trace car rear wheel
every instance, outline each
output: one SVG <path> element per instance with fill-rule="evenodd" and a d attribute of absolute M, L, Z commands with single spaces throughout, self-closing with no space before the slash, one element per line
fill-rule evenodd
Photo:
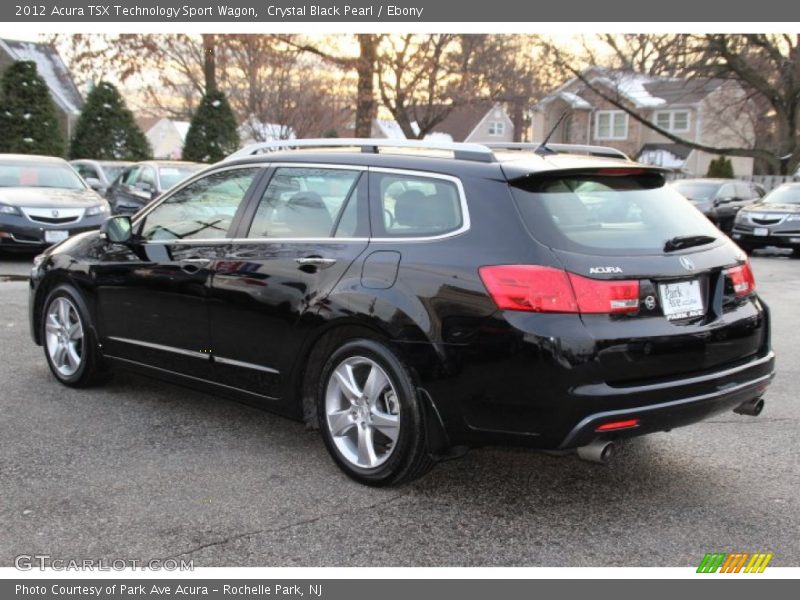
<path fill-rule="evenodd" d="M 46 358 L 51 371 L 60 382 L 72 387 L 83 387 L 96 383 L 101 379 L 100 358 L 89 318 L 88 312 L 77 291 L 70 286 L 64 285 L 53 290 L 47 298 L 42 315 L 42 338 Z"/>
<path fill-rule="evenodd" d="M 336 463 L 350 477 L 364 484 L 376 486 L 396 485 L 420 477 L 434 465 L 428 452 L 423 410 L 419 402 L 411 373 L 397 356 L 383 344 L 374 340 L 360 339 L 345 343 L 333 352 L 323 368 L 318 394 L 318 416 L 325 444 Z"/>

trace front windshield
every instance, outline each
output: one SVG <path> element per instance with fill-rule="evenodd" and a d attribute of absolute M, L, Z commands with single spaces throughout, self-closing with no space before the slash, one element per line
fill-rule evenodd
<path fill-rule="evenodd" d="M 166 191 L 174 186 L 178 183 L 200 170 L 201 166 L 168 166 L 168 167 L 159 167 L 159 173 L 162 189 Z"/>
<path fill-rule="evenodd" d="M 86 189 L 83 183 L 74 170 L 66 164 L 55 163 L 16 161 L 0 161 L 0 187 L 32 187 L 55 188 L 78 190 Z"/>
<path fill-rule="evenodd" d="M 796 185 L 791 186 L 781 186 L 770 193 L 764 198 L 763 202 L 769 204 L 800 204 L 800 186 Z"/>
<path fill-rule="evenodd" d="M 690 200 L 698 202 L 708 200 L 713 198 L 720 184 L 712 183 L 684 182 L 674 182 L 671 187 Z"/>

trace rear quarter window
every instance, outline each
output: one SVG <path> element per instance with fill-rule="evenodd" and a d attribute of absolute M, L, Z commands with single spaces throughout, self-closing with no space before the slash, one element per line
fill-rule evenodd
<path fill-rule="evenodd" d="M 377 237 L 434 237 L 455 232 L 462 228 L 465 222 L 459 189 L 454 180 L 405 174 L 373 172 L 371 176 L 371 196 L 377 200 L 377 207 L 373 214 L 373 234 Z"/>
<path fill-rule="evenodd" d="M 666 240 L 685 235 L 706 235 L 719 238 L 721 233 L 691 203 L 664 182 L 664 178 L 658 173 L 645 173 L 637 175 L 614 175 L 588 174 L 538 177 L 533 176 L 511 182 L 511 189 L 521 216 L 530 233 L 539 241 L 555 249 L 587 254 L 621 255 L 626 254 L 661 254 Z"/>

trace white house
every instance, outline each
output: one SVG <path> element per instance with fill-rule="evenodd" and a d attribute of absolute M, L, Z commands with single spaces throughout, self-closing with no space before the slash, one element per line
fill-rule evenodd
<path fill-rule="evenodd" d="M 181 159 L 185 139 L 189 129 L 190 123 L 186 121 L 178 121 L 166 118 L 162 118 L 149 128 L 145 133 L 153 151 L 154 158 L 159 159 L 172 159 L 177 160 Z"/>

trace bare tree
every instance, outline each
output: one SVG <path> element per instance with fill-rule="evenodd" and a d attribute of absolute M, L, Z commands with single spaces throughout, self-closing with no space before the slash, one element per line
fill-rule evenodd
<path fill-rule="evenodd" d="M 217 90 L 216 65 L 216 39 L 215 34 L 202 34 L 203 56 L 203 68 L 205 87 L 205 92 L 209 93 Z"/>
<path fill-rule="evenodd" d="M 323 48 L 320 44 L 312 43 L 308 41 L 299 41 L 290 36 L 284 38 L 286 42 L 305 52 L 318 56 L 327 62 L 345 71 L 355 70 L 357 77 L 357 88 L 355 102 L 355 137 L 370 137 L 373 120 L 377 113 L 377 104 L 375 100 L 375 78 L 377 67 L 378 49 L 382 36 L 374 34 L 356 34 L 359 50 L 359 55 L 355 57 L 336 54 Z"/>
<path fill-rule="evenodd" d="M 698 58 L 693 51 L 688 36 L 669 34 L 603 34 L 598 37 L 611 52 L 613 62 L 611 66 L 625 70 L 657 76 L 682 76 L 686 74 L 690 64 Z M 593 58 L 593 64 L 599 64 L 589 44 L 584 40 L 583 47 L 585 52 Z"/>
<path fill-rule="evenodd" d="M 554 47 L 554 53 L 562 64 L 590 90 L 640 123 L 672 141 L 694 149 L 720 155 L 750 157 L 764 165 L 770 173 L 791 174 L 800 166 L 800 35 L 753 35 L 709 34 L 701 36 L 678 36 L 680 40 L 670 44 L 668 40 L 661 40 L 658 46 L 651 40 L 620 40 L 606 35 L 604 41 L 611 46 L 617 61 L 625 57 L 624 43 L 640 49 L 621 66 L 628 69 L 664 74 L 664 66 L 672 55 L 679 69 L 672 72 L 688 79 L 711 78 L 731 82 L 742 91 L 733 98 L 717 107 L 718 120 L 724 125 L 733 111 L 747 116 L 756 133 L 754 143 L 751 137 L 740 137 L 740 143 L 732 136 L 726 136 L 731 145 L 718 146 L 696 142 L 660 127 L 630 103 L 620 89 L 602 85 L 590 80 L 576 64 L 587 60 L 585 55 L 580 61 Z M 640 41 L 648 51 L 641 50 Z"/>

